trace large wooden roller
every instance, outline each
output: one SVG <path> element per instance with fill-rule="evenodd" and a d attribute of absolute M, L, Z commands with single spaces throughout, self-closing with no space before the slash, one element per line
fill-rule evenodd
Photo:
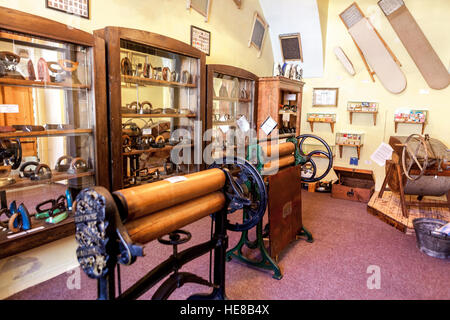
<path fill-rule="evenodd" d="M 268 175 L 283 168 L 291 165 L 295 163 L 295 158 L 293 154 L 291 155 L 283 156 L 277 160 L 273 160 L 265 164 L 263 168 L 262 175 Z"/>
<path fill-rule="evenodd" d="M 174 231 L 194 222 L 202 218 L 219 211 L 225 206 L 225 195 L 221 192 L 214 192 L 195 199 L 187 201 L 174 207 L 170 207 L 124 224 L 133 242 L 140 243 L 146 243 L 156 239 L 159 237 Z"/>
<path fill-rule="evenodd" d="M 266 159 L 270 159 L 273 157 L 282 157 L 291 154 L 293 154 L 295 150 L 295 144 L 294 144 L 290 142 L 284 142 L 286 143 L 274 144 L 268 144 L 264 145 L 261 147 L 263 154 Z"/>
<path fill-rule="evenodd" d="M 295 158 L 294 154 L 296 146 L 293 142 L 286 142 L 285 143 L 275 144 L 267 144 L 261 146 L 262 155 L 264 159 L 264 164 L 261 172 L 263 176 L 264 175 L 269 175 L 275 173 L 279 170 L 295 163 Z"/>
<path fill-rule="evenodd" d="M 130 221 L 170 207 L 208 194 L 223 188 L 225 181 L 225 173 L 221 170 L 216 168 L 186 175 L 181 177 L 177 177 L 173 180 L 169 179 L 117 191 L 112 194 L 120 200 L 122 218 L 126 218 L 126 221 Z"/>

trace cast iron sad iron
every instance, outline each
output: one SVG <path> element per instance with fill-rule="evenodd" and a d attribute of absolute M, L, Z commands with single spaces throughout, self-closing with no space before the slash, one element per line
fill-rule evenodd
<path fill-rule="evenodd" d="M 52 199 L 39 203 L 36 207 L 36 211 L 35 218 L 39 220 L 46 219 L 45 222 L 51 224 L 56 224 L 68 218 L 69 214 L 72 209 L 73 203 L 71 193 L 67 188 L 64 195 L 59 196 L 57 199 Z"/>
<path fill-rule="evenodd" d="M 67 172 L 70 167 L 70 164 L 72 160 L 72 157 L 67 155 L 65 155 L 60 157 L 59 157 L 55 166 L 55 170 L 58 172 Z"/>
<path fill-rule="evenodd" d="M 72 174 L 76 174 L 86 172 L 88 169 L 88 163 L 84 159 L 80 157 L 77 157 L 72 159 L 69 169 L 68 168 L 67 173 Z"/>
<path fill-rule="evenodd" d="M 165 140 L 163 136 L 161 135 L 157 136 L 157 137 L 153 143 L 151 143 L 151 147 L 156 148 L 163 148 L 165 145 Z"/>
<path fill-rule="evenodd" d="M 126 57 L 121 60 L 121 71 L 122 75 L 131 76 L 133 75 L 132 65 L 130 59 L 127 57 Z"/>
<path fill-rule="evenodd" d="M 22 160 L 22 152 L 21 143 L 19 139 L 13 139 L 15 140 L 7 139 L 0 139 L 0 164 L 4 166 L 11 166 L 12 170 L 18 169 L 20 165 Z"/>
<path fill-rule="evenodd" d="M 141 134 L 141 130 L 137 125 L 137 124 L 133 122 L 129 122 L 122 125 L 122 133 L 127 135 L 131 137 L 137 136 Z"/>
<path fill-rule="evenodd" d="M 13 210 L 10 218 L 8 222 L 8 228 L 14 233 L 16 233 L 23 230 L 30 230 L 32 227 L 30 215 L 26 207 L 22 202 L 17 209 L 13 208 L 12 207 Z M 14 205 L 15 207 L 15 203 L 14 201 Z"/>
<path fill-rule="evenodd" d="M 144 135 L 138 137 L 136 143 L 136 149 L 141 150 L 146 150 L 150 148 L 152 143 L 156 140 L 155 139 L 152 135 Z"/>
<path fill-rule="evenodd" d="M 20 166 L 19 171 L 19 176 L 23 178 L 29 178 L 35 174 L 35 170 L 36 168 L 39 164 L 39 162 L 35 161 L 27 161 Z"/>
<path fill-rule="evenodd" d="M 25 79 L 16 69 L 17 66 L 20 61 L 20 56 L 19 56 L 14 53 L 6 51 L 1 51 L 0 54 L 0 77 L 4 77 L 14 79 L 18 79 L 25 80 Z"/>
<path fill-rule="evenodd" d="M 152 105 L 149 101 L 145 101 L 140 104 L 139 112 L 137 113 L 142 114 L 151 114 L 152 112 Z"/>
<path fill-rule="evenodd" d="M 57 62 L 52 61 L 47 63 L 47 67 L 50 72 L 49 74 L 51 82 L 75 84 L 80 84 L 80 82 L 75 74 L 79 64 L 80 63 L 65 59 L 62 59 Z"/>
<path fill-rule="evenodd" d="M 34 171 L 29 177 L 32 180 L 42 180 L 51 179 L 52 177 L 52 172 L 49 166 L 45 164 L 42 163 L 37 165 Z"/>

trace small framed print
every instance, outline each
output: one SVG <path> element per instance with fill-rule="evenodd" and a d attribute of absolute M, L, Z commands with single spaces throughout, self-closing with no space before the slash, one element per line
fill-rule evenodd
<path fill-rule="evenodd" d="M 66 13 L 76 15 L 88 19 L 90 18 L 89 9 L 89 0 L 46 0 L 46 8 L 52 9 Z"/>
<path fill-rule="evenodd" d="M 208 56 L 210 55 L 210 50 L 211 36 L 210 32 L 197 27 L 191 25 L 191 46 L 192 46 L 198 49 L 203 52 Z"/>
<path fill-rule="evenodd" d="M 205 22 L 208 22 L 211 6 L 211 0 L 187 0 L 187 9 L 193 8 L 195 10 L 203 16 L 205 17 Z"/>
<path fill-rule="evenodd" d="M 268 25 L 262 17 L 262 16 L 255 12 L 253 18 L 252 29 L 250 37 L 248 44 L 248 47 L 252 47 L 251 46 L 255 47 L 258 51 L 257 57 L 259 58 L 261 56 L 262 52 L 263 43 L 266 36 Z"/>
<path fill-rule="evenodd" d="M 338 88 L 314 88 L 313 91 L 313 104 L 312 102 L 313 107 L 320 107 L 322 106 L 327 107 L 337 107 L 338 103 Z"/>

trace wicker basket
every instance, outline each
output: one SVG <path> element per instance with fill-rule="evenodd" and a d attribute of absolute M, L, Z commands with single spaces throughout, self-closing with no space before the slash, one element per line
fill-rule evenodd
<path fill-rule="evenodd" d="M 449 236 L 432 233 L 432 231 L 448 223 L 445 221 L 436 219 L 428 218 L 417 218 L 413 220 L 413 223 L 417 241 L 417 245 L 420 250 L 421 251 L 430 256 L 442 259 L 450 259 L 450 238 Z"/>

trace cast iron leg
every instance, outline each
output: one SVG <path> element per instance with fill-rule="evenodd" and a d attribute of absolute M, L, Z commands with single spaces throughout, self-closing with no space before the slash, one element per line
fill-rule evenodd
<path fill-rule="evenodd" d="M 224 300 L 228 298 L 226 298 L 225 289 L 226 252 L 228 245 L 228 239 L 226 227 L 226 222 L 227 210 L 223 208 L 221 211 L 215 214 L 215 232 L 214 237 L 218 239 L 217 247 L 214 250 L 214 276 L 213 278 L 214 288 L 211 294 L 197 294 L 192 296 L 187 299 L 190 300 Z"/>

